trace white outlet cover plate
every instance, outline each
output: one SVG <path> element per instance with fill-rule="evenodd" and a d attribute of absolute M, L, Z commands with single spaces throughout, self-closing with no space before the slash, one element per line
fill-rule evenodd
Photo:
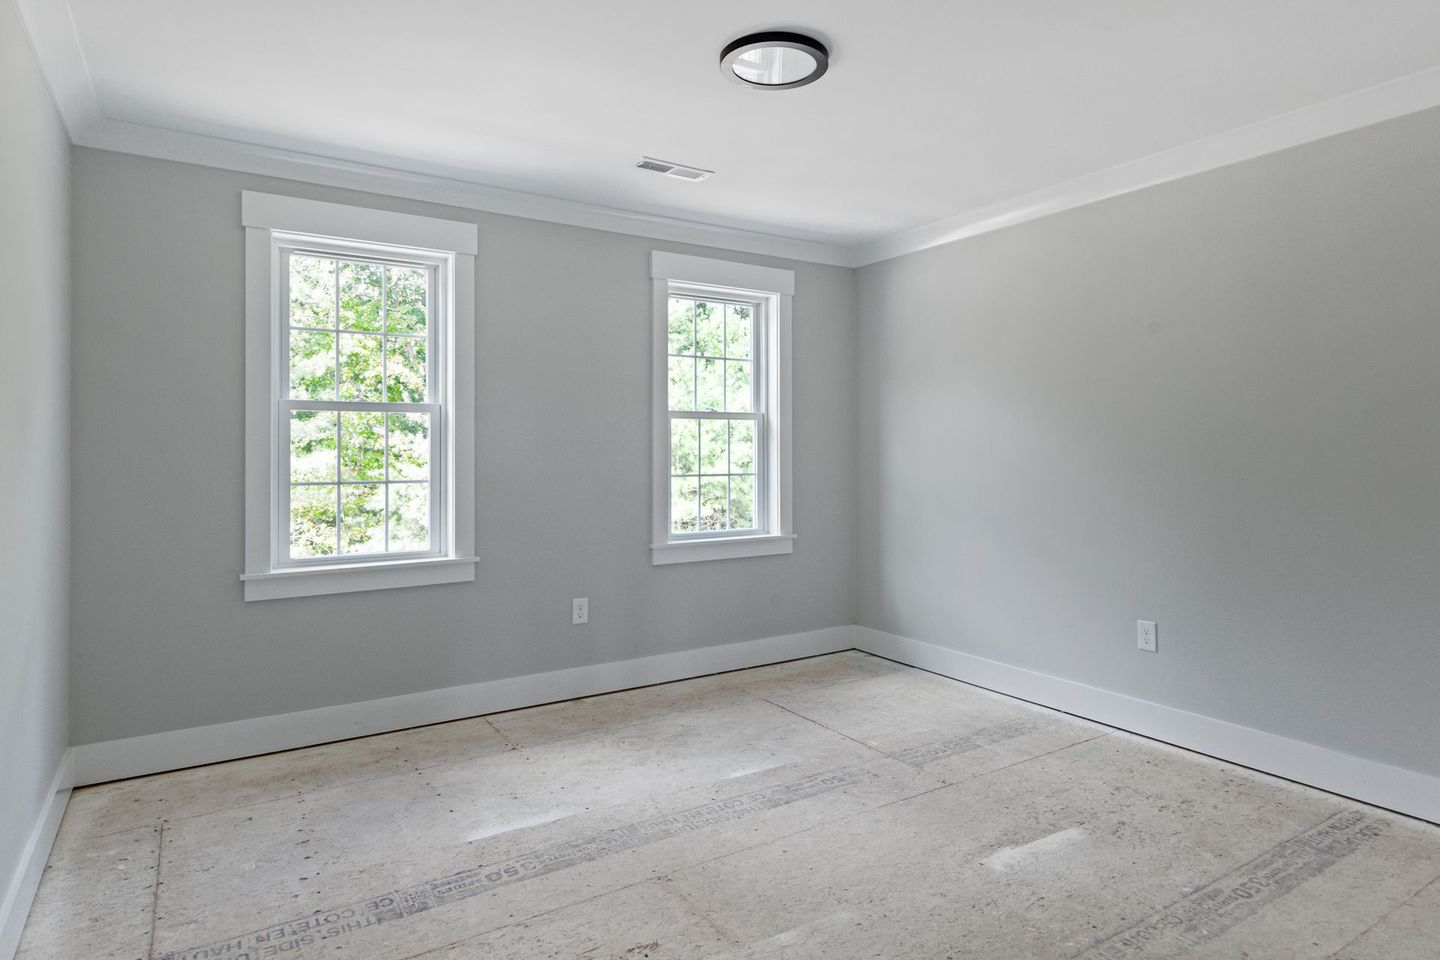
<path fill-rule="evenodd" d="M 1157 652 L 1158 642 L 1158 628 L 1156 622 L 1140 620 L 1137 624 L 1137 645 L 1140 650 L 1151 652 Z"/>

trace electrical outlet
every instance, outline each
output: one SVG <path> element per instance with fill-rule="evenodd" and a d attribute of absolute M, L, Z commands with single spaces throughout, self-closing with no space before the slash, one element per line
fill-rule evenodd
<path fill-rule="evenodd" d="M 576 598 L 572 600 L 572 624 L 583 624 L 588 623 L 588 598 Z"/>
<path fill-rule="evenodd" d="M 1156 622 L 1140 620 L 1137 624 L 1137 646 L 1141 651 L 1157 652 L 1157 640 L 1158 630 Z"/>

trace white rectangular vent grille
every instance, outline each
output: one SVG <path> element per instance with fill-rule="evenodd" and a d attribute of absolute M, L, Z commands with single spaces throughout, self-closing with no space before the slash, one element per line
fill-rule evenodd
<path fill-rule="evenodd" d="M 702 181 L 712 175 L 714 171 L 664 161 L 649 157 L 644 157 L 635 164 L 638 168 L 664 174 L 676 178 L 694 182 Z"/>

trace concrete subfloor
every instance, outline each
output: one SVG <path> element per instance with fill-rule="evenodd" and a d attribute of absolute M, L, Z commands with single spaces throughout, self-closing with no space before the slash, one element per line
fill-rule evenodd
<path fill-rule="evenodd" d="M 976 689 L 854 651 L 87 788 L 73 795 L 19 951 L 19 960 L 155 960 L 581 958 L 585 960 L 817 958 L 1233 958 L 1359 960 L 1440 959 L 1440 828 Z"/>

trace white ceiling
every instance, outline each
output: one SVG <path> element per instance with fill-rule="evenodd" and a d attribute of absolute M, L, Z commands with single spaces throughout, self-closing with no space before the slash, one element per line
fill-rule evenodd
<path fill-rule="evenodd" d="M 584 203 L 853 248 L 1004 202 L 1440 66 L 1440 3 L 1430 0 L 809 0 L 697 3 L 651 0 L 231 0 L 69 0 L 80 49 L 103 118 L 437 175 Z M 716 65 L 721 46 L 742 33 L 769 28 L 803 29 L 830 44 L 832 69 L 818 84 L 782 93 L 746 90 L 724 78 Z M 717 170 L 710 180 L 695 185 L 635 170 L 641 154 Z M 1359 115 L 1342 127 L 1384 118 Z"/>

